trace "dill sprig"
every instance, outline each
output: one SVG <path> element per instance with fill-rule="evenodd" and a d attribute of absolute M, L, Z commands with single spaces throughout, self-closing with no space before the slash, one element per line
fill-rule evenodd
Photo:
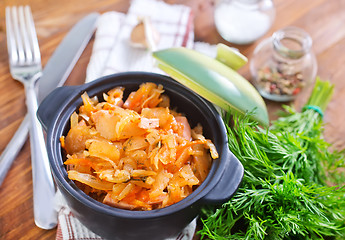
<path fill-rule="evenodd" d="M 344 166 L 344 153 L 330 150 L 331 145 L 324 140 L 322 114 L 312 108 L 306 108 L 301 112 L 297 112 L 291 107 L 285 106 L 286 115 L 273 122 L 270 128 L 265 129 L 260 127 L 257 123 L 250 120 L 250 113 L 244 116 L 225 114 L 224 119 L 227 128 L 229 148 L 243 164 L 245 170 L 242 184 L 232 199 L 221 206 L 208 206 L 204 208 L 201 218 L 204 227 L 199 232 L 202 238 L 222 240 L 227 239 L 245 240 L 254 239 L 323 239 L 327 237 L 337 237 L 341 239 L 345 237 L 345 188 L 339 185 L 331 186 L 326 184 L 330 178 L 328 171 L 337 169 Z M 317 107 L 324 112 L 333 92 L 333 86 L 328 82 L 317 79 L 315 86 L 307 105 Z M 331 179 L 336 182 L 345 179 Z M 232 124 L 228 124 L 231 120 Z"/>

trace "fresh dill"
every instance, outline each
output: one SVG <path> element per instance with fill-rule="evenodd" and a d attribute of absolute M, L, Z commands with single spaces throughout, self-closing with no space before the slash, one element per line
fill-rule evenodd
<path fill-rule="evenodd" d="M 343 152 L 331 149 L 331 145 L 324 140 L 323 135 L 324 126 L 322 119 L 322 115 L 333 93 L 333 86 L 329 82 L 317 79 L 309 100 L 302 112 L 298 112 L 291 107 L 285 106 L 285 115 L 274 121 L 270 127 L 265 129 L 250 119 L 250 113 L 244 116 L 225 114 L 224 119 L 227 128 L 229 148 L 243 164 L 245 170 L 242 184 L 231 200 L 221 206 L 208 206 L 204 208 L 201 216 L 202 228 L 199 232 L 201 239 L 214 239 L 221 240 L 226 239 L 247 240 L 258 239 L 262 240 L 311 239 L 324 239 L 328 237 L 345 239 L 345 190 L 344 186 L 345 179 L 337 169 L 344 168 L 344 156 Z"/>

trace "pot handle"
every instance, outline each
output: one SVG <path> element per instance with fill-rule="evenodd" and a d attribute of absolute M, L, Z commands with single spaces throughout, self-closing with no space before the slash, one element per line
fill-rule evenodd
<path fill-rule="evenodd" d="M 229 200 L 234 194 L 237 190 L 241 182 L 243 177 L 244 171 L 243 165 L 228 148 L 227 156 L 228 155 L 226 159 L 227 163 L 224 171 L 219 181 L 213 189 L 204 196 L 201 200 L 202 203 L 207 204 L 220 204 L 225 202 Z"/>
<path fill-rule="evenodd" d="M 69 97 L 69 96 L 73 96 L 73 92 L 75 92 L 78 87 L 79 86 L 63 86 L 55 89 L 43 100 L 39 106 L 37 113 L 37 116 L 43 127 L 46 132 L 48 128 L 48 127 L 58 111 L 57 111 L 60 107 Z"/>

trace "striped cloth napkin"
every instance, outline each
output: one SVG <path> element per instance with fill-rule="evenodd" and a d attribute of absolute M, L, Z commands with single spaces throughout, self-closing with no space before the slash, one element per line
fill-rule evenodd
<path fill-rule="evenodd" d="M 162 1 L 150 0 L 137 0 L 132 2 L 129 10 L 126 15 L 115 12 L 109 12 L 101 16 L 98 28 L 96 34 L 96 39 L 93 48 L 93 52 L 87 70 L 87 75 L 86 82 L 92 81 L 98 77 L 124 71 L 140 71 L 157 72 L 162 73 L 159 69 L 155 67 L 152 55 L 149 50 L 140 48 L 133 47 L 130 43 L 130 35 L 133 29 L 138 23 L 138 18 L 142 17 L 149 16 L 153 27 L 159 34 L 160 37 L 157 46 L 157 50 L 172 47 L 184 46 L 182 47 L 192 48 L 194 43 L 193 13 L 189 7 L 182 5 L 171 5 L 167 4 Z"/>
<path fill-rule="evenodd" d="M 170 5 L 158 0 L 133 0 L 127 14 L 115 12 L 108 12 L 101 15 L 98 23 L 92 55 L 88 64 L 86 82 L 89 82 L 100 77 L 118 72 L 129 71 L 144 71 L 162 73 L 159 69 L 155 67 L 150 51 L 143 49 L 136 48 L 130 45 L 129 40 L 131 31 L 138 22 L 138 17 L 149 16 L 153 26 L 159 33 L 160 39 L 156 49 L 181 46 L 189 48 L 194 48 L 193 16 L 190 8 L 182 5 Z M 83 225 L 74 217 L 63 198 L 60 192 L 56 193 L 57 211 L 59 212 L 58 221 L 58 226 L 56 240 L 101 240 L 102 238 L 92 232 Z M 189 240 L 193 238 L 196 226 L 196 220 L 194 220 L 175 238 L 168 240 Z M 206 45 L 200 44 L 204 50 Z"/>

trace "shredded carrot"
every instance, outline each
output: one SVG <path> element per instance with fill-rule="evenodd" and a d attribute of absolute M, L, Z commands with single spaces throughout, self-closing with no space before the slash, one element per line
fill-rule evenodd
<path fill-rule="evenodd" d="M 186 148 L 191 147 L 194 145 L 199 144 L 206 144 L 206 142 L 201 140 L 196 140 L 192 141 L 186 141 L 182 144 L 178 146 L 176 151 L 177 151 L 176 155 L 178 159 L 180 156 Z"/>
<path fill-rule="evenodd" d="M 65 148 L 65 138 L 66 137 L 62 136 L 60 138 L 61 147 L 64 148 Z"/>
<path fill-rule="evenodd" d="M 90 160 L 89 160 L 85 158 L 70 158 L 64 162 L 65 165 L 74 164 L 86 165 L 90 165 Z"/>
<path fill-rule="evenodd" d="M 111 206 L 127 209 L 148 210 L 165 207 L 175 203 L 187 197 L 206 177 L 210 169 L 212 158 L 219 157 L 212 142 L 202 135 L 202 128 L 199 124 L 192 130 L 186 117 L 169 108 L 170 100 L 164 93 L 163 86 L 152 83 L 143 83 L 137 91 L 131 92 L 126 100 L 122 99 L 125 88 L 117 87 L 103 94 L 104 101 L 100 102 L 94 98 L 90 98 L 85 92 L 82 96 L 83 104 L 71 117 L 71 128 L 66 136 L 60 138 L 62 148 L 66 150 L 67 159 L 64 163 L 67 167 L 70 179 L 80 182 L 79 186 L 87 186 L 85 193 L 97 191 L 103 193 L 104 198 L 95 198 L 100 201 Z"/>

